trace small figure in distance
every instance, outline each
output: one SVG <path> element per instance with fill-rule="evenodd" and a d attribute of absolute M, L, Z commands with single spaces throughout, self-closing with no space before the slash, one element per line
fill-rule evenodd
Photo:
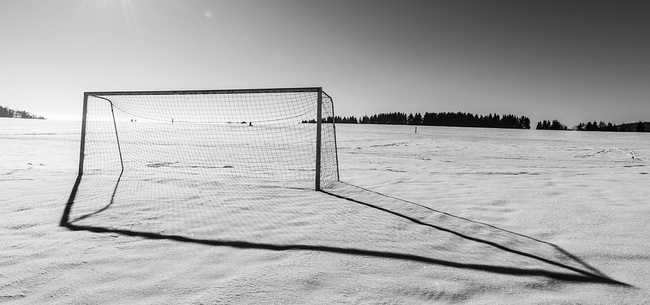
<path fill-rule="evenodd" d="M 252 122 L 249 122 L 249 126 L 252 126 Z"/>
<path fill-rule="evenodd" d="M 171 121 L 172 125 L 174 123 L 174 119 L 172 117 Z"/>

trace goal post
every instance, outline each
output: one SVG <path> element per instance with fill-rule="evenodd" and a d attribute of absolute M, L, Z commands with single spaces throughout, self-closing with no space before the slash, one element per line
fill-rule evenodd
<path fill-rule="evenodd" d="M 316 132 L 316 147 L 315 151 L 316 153 L 315 160 L 316 164 L 315 169 L 315 191 L 321 191 L 320 183 L 321 173 L 320 174 L 321 158 L 321 154 L 322 138 L 321 134 L 322 128 L 322 90 L 319 90 L 317 94 L 317 108 L 316 125 L 317 123 Z"/>
<path fill-rule="evenodd" d="M 319 87 L 303 88 L 161 91 L 85 92 L 80 146 L 79 173 L 81 184 L 95 184 L 91 196 L 100 196 L 105 191 L 104 197 L 114 197 L 117 186 L 100 181 L 116 181 L 141 188 L 134 194 L 140 201 L 146 192 L 161 192 L 161 190 L 146 190 L 147 186 L 159 187 L 168 183 L 172 193 L 194 192 L 200 194 L 204 188 L 260 188 L 279 187 L 321 190 L 339 179 L 335 127 L 333 121 L 326 118 L 334 117 L 332 98 Z"/>

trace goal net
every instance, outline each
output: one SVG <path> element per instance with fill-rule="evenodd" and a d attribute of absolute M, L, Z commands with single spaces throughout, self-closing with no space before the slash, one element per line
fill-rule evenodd
<path fill-rule="evenodd" d="M 182 206 L 186 207 L 159 213 L 185 213 L 195 207 L 227 205 L 229 198 L 265 198 L 289 190 L 320 190 L 339 180 L 334 122 L 326 123 L 326 118 L 334 116 L 332 98 L 319 88 L 295 88 L 291 89 L 265 89 L 150 92 L 85 92 L 79 172 L 79 179 L 71 197 L 75 205 L 68 209 L 65 221 L 81 220 L 101 213 L 110 214 L 124 207 L 124 214 L 140 213 L 150 215 L 152 210 L 163 211 L 165 206 Z"/>

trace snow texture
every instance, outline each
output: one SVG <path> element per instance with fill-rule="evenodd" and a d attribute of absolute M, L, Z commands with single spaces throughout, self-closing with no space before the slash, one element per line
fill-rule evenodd
<path fill-rule="evenodd" d="M 80 122 L 0 119 L 0 176 L 2 221 L 0 225 L 0 301 L 21 304 L 117 304 L 132 303 L 155 304 L 269 303 L 288 304 L 370 303 L 399 304 L 441 303 L 504 304 L 641 304 L 650 302 L 650 203 L 650 167 L 650 139 L 649 134 L 452 128 L 413 126 L 337 125 L 341 182 L 322 192 L 278 186 L 262 188 L 235 188 L 212 202 L 200 201 L 201 192 L 217 186 L 204 182 L 192 193 L 170 191 L 169 184 L 190 182 L 190 175 L 152 179 L 148 185 L 175 199 L 158 202 L 137 201 L 72 208 L 71 219 L 59 225 L 78 174 Z M 97 196 L 112 192 L 115 185 L 97 185 Z M 137 195 L 142 189 L 123 184 L 119 190 Z M 175 164 L 151 163 L 151 169 L 166 170 Z"/>

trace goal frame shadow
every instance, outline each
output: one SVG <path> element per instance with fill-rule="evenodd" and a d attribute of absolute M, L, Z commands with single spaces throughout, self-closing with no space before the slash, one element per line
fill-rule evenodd
<path fill-rule="evenodd" d="M 65 206 L 59 225 L 71 231 L 83 231 L 97 233 L 107 233 L 156 240 L 165 240 L 219 247 L 227 247 L 239 249 L 255 249 L 273 251 L 312 251 L 335 254 L 357 256 L 372 258 L 386 258 L 461 269 L 467 269 L 498 274 L 517 276 L 535 276 L 568 282 L 597 283 L 619 286 L 632 287 L 634 286 L 611 278 L 567 251 L 556 245 L 539 240 L 523 235 L 450 214 L 445 214 L 460 220 L 488 226 L 505 234 L 515 234 L 552 247 L 565 254 L 584 268 L 578 268 L 524 251 L 512 249 L 497 242 L 478 237 L 465 234 L 453 228 L 446 227 L 420 220 L 383 206 L 341 194 L 326 188 L 322 188 L 319 192 L 395 216 L 415 224 L 452 234 L 472 242 L 488 245 L 500 250 L 566 269 L 569 272 L 563 272 L 540 269 L 530 269 L 486 264 L 466 263 L 456 261 L 439 259 L 414 254 L 386 251 L 381 251 L 351 247 L 339 247 L 323 245 L 314 245 L 297 243 L 287 244 L 262 243 L 243 240 L 227 240 L 195 238 L 181 235 L 165 234 L 143 231 L 112 228 L 99 225 L 78 225 L 70 220 L 70 214 L 82 179 L 82 175 L 78 175 Z M 356 189 L 362 192 L 368 192 L 375 196 L 379 196 L 388 200 L 399 200 L 408 204 L 420 205 L 342 182 L 336 182 L 348 188 Z M 97 214 L 110 208 L 113 202 L 113 197 L 110 203 L 96 212 L 81 216 L 84 218 Z M 121 179 L 116 179 L 113 196 L 119 185 Z M 431 209 L 429 210 L 442 213 Z"/>

